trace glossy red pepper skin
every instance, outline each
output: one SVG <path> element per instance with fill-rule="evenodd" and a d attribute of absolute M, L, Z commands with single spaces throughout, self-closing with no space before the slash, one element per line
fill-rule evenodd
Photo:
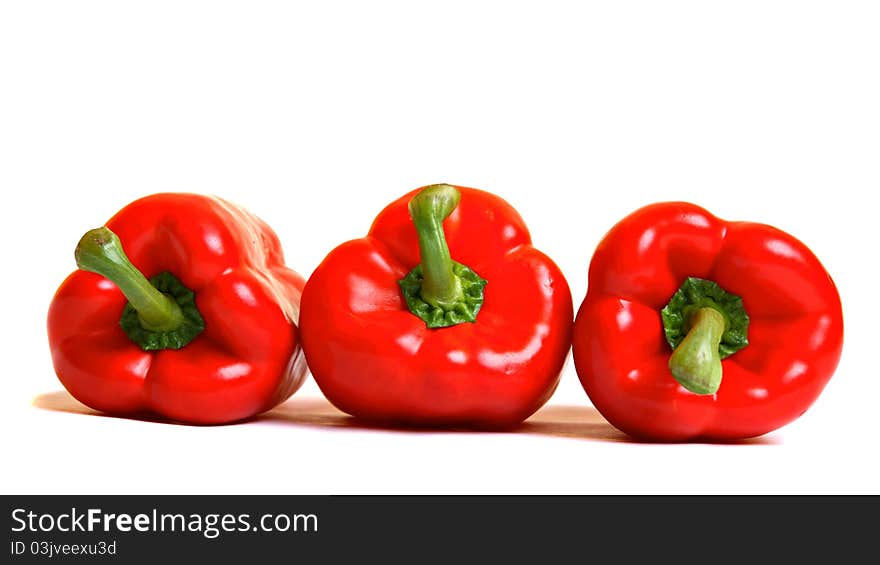
<path fill-rule="evenodd" d="M 196 304 L 205 321 L 205 331 L 180 350 L 144 351 L 128 337 L 118 323 L 127 299 L 113 283 L 99 275 L 82 270 L 75 271 L 62 283 L 51 303 L 48 316 L 48 335 L 55 371 L 62 384 L 76 399 L 97 410 L 117 415 L 154 414 L 185 423 L 216 424 L 239 421 L 268 410 L 287 398 L 300 386 L 307 374 L 296 325 L 304 279 L 285 265 L 281 247 L 276 235 L 262 220 L 235 205 L 215 197 L 182 193 L 163 193 L 139 199 L 119 211 L 106 225 L 119 237 L 131 262 L 147 277 L 168 270 L 194 292 Z"/>
<path fill-rule="evenodd" d="M 567 280 L 551 259 L 533 247 L 527 227 L 515 209 L 495 195 L 472 188 L 456 187 L 462 193 L 459 205 L 443 224 L 452 258 L 487 280 L 484 303 L 474 322 L 433 330 L 408 310 L 397 282 L 420 262 L 418 240 L 406 205 L 417 191 L 413 191 L 387 206 L 376 218 L 366 238 L 346 242 L 334 249 L 313 272 L 304 289 L 301 322 L 303 345 L 313 377 L 325 396 L 342 411 L 369 420 L 420 426 L 507 427 L 523 421 L 547 401 L 555 389 L 569 349 L 574 308 Z"/>
<path fill-rule="evenodd" d="M 615 427 L 637 438 L 660 441 L 733 440 L 763 435 L 798 418 L 817 399 L 837 367 L 843 344 L 843 318 L 839 294 L 829 274 L 810 250 L 794 237 L 773 227 L 756 223 L 723 221 L 693 203 L 669 202 L 647 206 L 627 216 L 609 231 L 598 246 L 590 263 L 588 292 L 578 312 L 573 337 L 573 360 L 582 385 L 594 405 Z M 664 339 L 660 311 L 686 277 L 692 276 L 712 280 L 741 299 L 750 318 L 749 345 L 722 361 L 723 379 L 717 394 L 699 395 L 687 391 L 674 380 L 667 365 L 672 350 Z"/>

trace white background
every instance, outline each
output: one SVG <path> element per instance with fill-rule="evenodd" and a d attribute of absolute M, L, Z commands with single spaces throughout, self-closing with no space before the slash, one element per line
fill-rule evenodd
<path fill-rule="evenodd" d="M 876 193 L 880 179 L 880 9 L 872 2 L 374 2 L 5 2 L 0 9 L 0 187 L 2 191 L 2 390 L 2 492 L 13 493 L 878 493 L 878 273 Z M 52 370 L 44 321 L 54 290 L 73 268 L 72 250 L 79 236 L 137 197 L 160 191 L 191 191 L 223 195 L 262 216 L 280 234 L 289 264 L 306 277 L 337 243 L 363 235 L 382 206 L 410 189 L 439 181 L 472 186 L 498 193 L 520 210 L 538 247 L 554 258 L 568 278 L 576 308 L 585 296 L 590 255 L 605 231 L 626 214 L 652 201 L 680 199 L 698 203 L 723 218 L 767 222 L 798 236 L 819 256 L 839 286 L 845 309 L 846 335 L 842 364 L 821 397 L 801 419 L 758 440 L 736 445 L 649 445 L 627 441 L 593 411 L 570 362 L 549 405 L 518 433 L 408 432 L 357 427 L 327 406 L 311 379 L 293 398 L 263 420 L 234 426 L 192 427 L 95 416 L 66 398 Z"/>

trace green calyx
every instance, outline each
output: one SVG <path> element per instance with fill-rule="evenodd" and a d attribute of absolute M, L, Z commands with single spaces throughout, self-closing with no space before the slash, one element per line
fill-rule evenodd
<path fill-rule="evenodd" d="M 409 310 L 424 321 L 428 328 L 439 328 L 451 326 L 466 322 L 474 322 L 483 302 L 483 292 L 487 281 L 479 277 L 474 271 L 459 263 L 453 262 L 453 273 L 460 281 L 462 293 L 460 297 L 445 307 L 435 306 L 425 301 L 420 294 L 424 277 L 421 265 L 417 266 L 398 282 Z"/>
<path fill-rule="evenodd" d="M 749 318 L 742 304 L 742 298 L 726 291 L 712 281 L 689 276 L 661 311 L 665 337 L 673 352 L 669 361 L 669 366 L 674 378 L 687 389 L 697 394 L 714 394 L 720 386 L 722 375 L 721 360 L 748 346 Z"/>
<path fill-rule="evenodd" d="M 409 210 L 417 232 L 420 252 L 420 263 L 402 279 L 398 281 L 410 312 L 422 319 L 428 328 L 439 328 L 452 326 L 466 322 L 474 322 L 483 302 L 486 281 L 469 268 L 451 259 L 442 224 L 459 203 L 460 193 L 455 187 L 445 184 L 426 186 L 418 192 L 409 203 Z"/>
<path fill-rule="evenodd" d="M 78 268 L 102 275 L 118 286 L 128 300 L 119 322 L 130 339 L 144 350 L 180 349 L 189 343 L 205 329 L 205 323 L 196 306 L 194 293 L 182 284 L 180 280 L 170 273 L 164 272 L 153 277 L 148 281 L 126 256 L 118 236 L 105 226 L 87 232 L 77 245 L 75 256 Z"/>

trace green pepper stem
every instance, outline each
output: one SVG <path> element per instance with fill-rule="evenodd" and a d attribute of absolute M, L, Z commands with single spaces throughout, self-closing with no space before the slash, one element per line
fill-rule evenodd
<path fill-rule="evenodd" d="M 668 364 L 674 378 L 686 389 L 696 394 L 705 395 L 715 394 L 720 386 L 722 375 L 722 368 L 719 347 L 726 324 L 724 316 L 713 307 L 702 307 L 695 311 L 688 320 L 689 327 L 687 334 L 674 350 Z"/>
<path fill-rule="evenodd" d="M 180 307 L 173 299 L 156 289 L 129 260 L 117 235 L 105 226 L 88 231 L 80 240 L 75 251 L 76 264 L 81 269 L 102 275 L 114 283 L 123 293 L 132 307 L 137 311 L 139 320 L 144 329 L 152 331 L 172 331 L 184 324 L 184 316 Z"/>
<path fill-rule="evenodd" d="M 409 201 L 409 211 L 417 231 L 423 277 L 420 293 L 421 298 L 430 305 L 447 310 L 463 299 L 462 281 L 453 271 L 453 264 L 443 230 L 443 221 L 453 212 L 460 200 L 460 193 L 455 187 L 445 184 L 435 184 L 422 189 Z"/>

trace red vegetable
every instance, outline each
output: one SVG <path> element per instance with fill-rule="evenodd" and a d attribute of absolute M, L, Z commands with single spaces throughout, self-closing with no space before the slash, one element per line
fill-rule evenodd
<path fill-rule="evenodd" d="M 582 385 L 595 407 L 616 427 L 633 436 L 653 440 L 727 440 L 759 436 L 783 426 L 803 414 L 819 396 L 835 370 L 841 354 L 843 338 L 842 304 L 832 279 L 817 258 L 803 243 L 776 228 L 755 223 L 723 221 L 691 203 L 673 202 L 650 205 L 633 213 L 614 226 L 599 244 L 590 264 L 588 292 L 576 318 L 573 340 L 573 360 Z"/>
<path fill-rule="evenodd" d="M 519 423 L 543 405 L 555 389 L 570 346 L 573 307 L 567 282 L 555 264 L 531 245 L 528 230 L 515 210 L 496 195 L 470 188 L 434 185 L 407 194 L 384 209 L 375 220 L 367 237 L 344 243 L 332 251 L 311 275 L 304 290 L 301 323 L 303 345 L 314 379 L 328 399 L 344 412 L 366 419 L 419 425 L 501 427 Z"/>
<path fill-rule="evenodd" d="M 293 393 L 307 375 L 295 324 L 304 279 L 285 266 L 277 235 L 261 219 L 222 199 L 200 195 L 167 193 L 144 197 L 123 208 L 104 227 L 88 232 L 76 248 L 77 269 L 59 287 L 48 312 L 48 335 L 55 370 L 60 381 L 75 398 L 96 410 L 123 415 L 154 413 L 178 421 L 200 424 L 225 423 L 245 419 L 275 406 Z"/>

